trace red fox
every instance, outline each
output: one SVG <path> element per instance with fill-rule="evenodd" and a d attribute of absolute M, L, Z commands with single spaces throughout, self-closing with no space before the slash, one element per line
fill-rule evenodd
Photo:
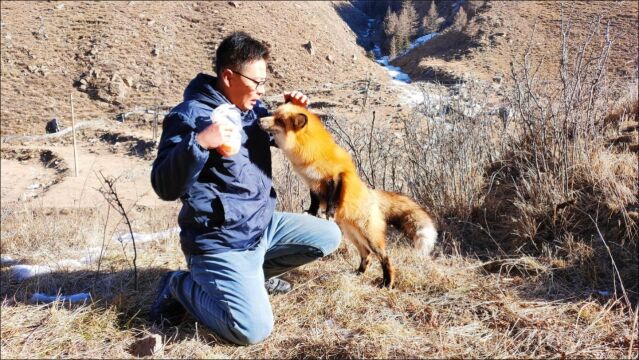
<path fill-rule="evenodd" d="M 317 116 L 305 108 L 288 103 L 277 108 L 273 116 L 261 118 L 260 123 L 262 128 L 273 135 L 275 142 L 292 164 L 295 171 L 300 175 L 310 188 L 311 197 L 310 214 L 316 215 L 321 205 L 328 218 L 333 217 L 346 237 L 356 246 L 361 258 L 358 273 L 363 273 L 369 265 L 372 253 L 381 261 L 383 272 L 382 286 L 392 288 L 395 281 L 395 270 L 385 250 L 387 225 L 392 225 L 412 239 L 414 246 L 427 256 L 433 248 L 437 237 L 437 231 L 433 220 L 429 214 L 412 200 L 401 194 L 371 189 L 359 178 L 350 154 L 336 144 Z"/>

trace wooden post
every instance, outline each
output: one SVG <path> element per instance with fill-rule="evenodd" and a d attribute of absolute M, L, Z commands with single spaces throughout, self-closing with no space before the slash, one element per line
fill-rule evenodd
<path fill-rule="evenodd" d="M 158 122 L 159 110 L 159 106 L 156 106 L 155 113 L 153 128 L 153 141 L 156 141 L 157 139 L 157 130 Z"/>
<path fill-rule="evenodd" d="M 75 122 L 73 100 L 72 94 L 71 96 L 70 94 L 71 114 L 72 123 L 73 145 L 74 160 L 75 170 L 75 177 L 78 177 L 78 163 L 77 148 L 76 141 Z"/>

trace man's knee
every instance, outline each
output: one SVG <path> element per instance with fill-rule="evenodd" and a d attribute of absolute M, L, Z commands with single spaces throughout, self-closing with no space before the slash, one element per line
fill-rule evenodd
<path fill-rule="evenodd" d="M 321 250 L 324 256 L 328 255 L 335 251 L 339 246 L 342 238 L 342 234 L 340 229 L 335 222 L 329 222 L 324 234 L 324 238 L 322 242 Z"/>
<path fill-rule="evenodd" d="M 268 316 L 264 316 L 257 319 L 250 319 L 242 323 L 235 323 L 232 330 L 234 337 L 231 341 L 239 345 L 251 345 L 259 343 L 266 339 L 272 331 L 274 324 L 272 317 Z"/>

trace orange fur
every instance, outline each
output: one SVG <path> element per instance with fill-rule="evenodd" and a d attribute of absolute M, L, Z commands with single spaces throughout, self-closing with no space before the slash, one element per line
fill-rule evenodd
<path fill-rule="evenodd" d="M 413 240 L 416 247 L 428 254 L 434 245 L 437 235 L 433 220 L 426 211 L 407 197 L 400 194 L 371 189 L 360 179 L 350 154 L 336 144 L 317 116 L 306 109 L 289 103 L 281 106 L 276 110 L 273 116 L 261 119 L 261 127 L 272 133 L 277 144 L 292 164 L 294 169 L 304 180 L 312 191 L 321 194 L 328 192 L 332 184 L 341 183 L 341 190 L 337 196 L 335 219 L 344 234 L 357 248 L 361 258 L 359 272 L 364 272 L 370 263 L 370 255 L 374 254 L 381 262 L 384 275 L 382 285 L 392 287 L 395 280 L 395 270 L 385 251 L 387 226 L 392 224 Z M 320 201 L 320 207 L 327 207 L 326 197 Z"/>

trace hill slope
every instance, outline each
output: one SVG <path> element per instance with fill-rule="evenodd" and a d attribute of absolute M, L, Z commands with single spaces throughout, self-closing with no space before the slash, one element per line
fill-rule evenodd
<path fill-rule="evenodd" d="M 285 89 L 310 89 L 326 83 L 342 83 L 365 78 L 370 71 L 374 78 L 387 79 L 383 71 L 369 59 L 355 41 L 356 37 L 340 17 L 338 10 L 351 9 L 348 13 L 353 17 L 358 13 L 347 2 L 128 2 L 2 2 L 2 135 L 33 133 L 42 133 L 46 122 L 53 117 L 69 119 L 69 95 L 74 97 L 76 115 L 78 119 L 101 117 L 105 113 L 114 114 L 135 107 L 172 106 L 181 100 L 184 87 L 199 72 L 212 72 L 211 60 L 218 43 L 232 31 L 246 31 L 270 45 L 273 58 L 270 68 L 270 93 L 278 93 Z M 311 55 L 302 45 L 310 41 L 314 42 L 315 54 Z"/>
<path fill-rule="evenodd" d="M 471 17 L 463 32 L 440 37 L 414 49 L 405 55 L 395 58 L 392 65 L 399 66 L 415 80 L 429 80 L 435 78 L 435 74 L 443 75 L 448 74 L 451 78 L 474 77 L 490 81 L 495 77 L 506 78 L 510 76 L 510 63 L 513 58 L 519 59 L 530 45 L 535 63 L 545 58 L 540 72 L 547 78 L 557 78 L 558 57 L 561 43 L 561 26 L 562 11 L 565 20 L 571 21 L 571 39 L 584 39 L 587 34 L 591 21 L 600 15 L 603 24 L 610 23 L 611 28 L 610 35 L 614 42 L 610 52 L 609 69 L 614 77 L 626 80 L 634 75 L 637 67 L 638 45 L 637 46 L 639 6 L 637 2 L 629 1 L 578 1 L 562 3 L 549 1 L 491 1 L 478 8 L 475 16 Z M 605 25 L 599 28 L 599 34 L 603 33 Z"/>

